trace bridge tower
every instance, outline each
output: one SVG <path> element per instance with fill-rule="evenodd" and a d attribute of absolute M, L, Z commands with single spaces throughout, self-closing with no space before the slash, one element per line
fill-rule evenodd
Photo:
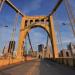
<path fill-rule="evenodd" d="M 18 42 L 17 56 L 18 58 L 23 58 L 23 44 L 24 44 L 24 41 L 25 40 L 28 33 L 31 29 L 35 27 L 41 27 L 44 28 L 46 30 L 50 38 L 51 38 L 52 48 L 53 48 L 53 56 L 54 58 L 58 58 L 58 48 L 57 49 L 56 36 L 55 36 L 55 31 L 54 31 L 54 23 L 53 23 L 53 17 L 51 16 L 48 18 L 49 17 L 45 18 L 46 16 L 25 16 L 22 18 L 21 27 L 20 27 L 20 33 L 19 33 L 19 42 Z M 42 21 L 42 23 L 39 22 Z M 46 22 L 48 23 L 46 24 Z M 43 24 L 42 24 L 43 23 Z"/>

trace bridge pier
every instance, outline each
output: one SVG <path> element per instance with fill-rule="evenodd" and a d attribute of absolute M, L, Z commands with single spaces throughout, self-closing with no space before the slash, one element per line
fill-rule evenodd
<path fill-rule="evenodd" d="M 22 59 L 23 57 L 23 47 L 25 35 L 24 31 L 25 33 L 24 28 L 24 22 L 25 22 L 24 18 L 22 18 L 21 27 L 20 27 L 19 40 L 18 45 L 17 54 L 16 55 L 18 59 Z"/>
<path fill-rule="evenodd" d="M 51 36 L 51 40 L 53 51 L 53 58 L 58 58 L 58 49 L 57 45 L 55 32 L 54 29 L 53 16 L 50 16 L 49 19 L 49 28 Z"/>

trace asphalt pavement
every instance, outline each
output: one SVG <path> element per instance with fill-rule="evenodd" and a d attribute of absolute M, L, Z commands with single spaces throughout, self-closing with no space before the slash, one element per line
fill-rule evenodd
<path fill-rule="evenodd" d="M 70 67 L 65 66 L 57 63 L 51 62 L 53 61 L 39 60 L 36 60 L 28 62 L 23 62 L 23 63 L 16 65 L 18 66 L 14 66 L 4 69 L 5 70 L 0 70 L 0 75 L 75 75 L 75 69 L 74 69 Z"/>

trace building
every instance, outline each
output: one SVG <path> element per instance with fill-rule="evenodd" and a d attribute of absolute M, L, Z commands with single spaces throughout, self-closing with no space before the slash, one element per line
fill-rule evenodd
<path fill-rule="evenodd" d="M 75 57 L 75 44 L 74 44 L 70 42 L 68 46 L 67 45 L 68 50 L 72 53 L 70 54 Z"/>
<path fill-rule="evenodd" d="M 9 41 L 8 52 L 9 53 L 13 53 L 13 52 L 15 49 L 15 41 Z"/>
<path fill-rule="evenodd" d="M 39 45 L 38 46 L 38 52 L 41 52 L 43 50 L 44 46 L 45 45 L 41 44 Z"/>
<path fill-rule="evenodd" d="M 33 55 L 31 56 L 36 57 L 37 57 L 37 51 L 33 51 Z"/>
<path fill-rule="evenodd" d="M 71 52 L 67 49 L 62 49 L 59 54 L 59 57 L 65 57 L 63 58 L 72 57 Z"/>
<path fill-rule="evenodd" d="M 48 46 L 49 47 L 44 47 L 44 45 L 39 45 L 39 46 L 38 50 L 39 48 L 38 56 L 40 58 L 51 58 L 52 57 L 52 53 L 50 51 L 50 47 Z"/>

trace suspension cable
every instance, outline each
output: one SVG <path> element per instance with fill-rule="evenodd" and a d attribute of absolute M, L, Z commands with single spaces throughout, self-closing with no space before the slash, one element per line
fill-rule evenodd
<path fill-rule="evenodd" d="M 30 46 L 30 47 L 33 53 L 33 48 L 31 42 L 30 36 L 28 32 L 28 38 Z"/>
<path fill-rule="evenodd" d="M 58 40 L 57 38 L 58 42 L 59 44 L 60 42 L 61 48 L 62 50 L 63 48 L 62 37 L 62 35 L 60 29 L 59 23 L 56 21 L 58 26 L 56 26 L 56 30 L 59 36 Z M 56 20 L 55 16 L 54 19 Z"/>
<path fill-rule="evenodd" d="M 17 13 L 16 16 L 15 21 L 13 26 L 13 30 L 11 34 L 11 40 L 14 41 L 15 34 L 16 30 L 16 26 L 18 21 L 18 17 L 19 13 Z"/>
<path fill-rule="evenodd" d="M 64 0 L 64 4 L 67 11 L 68 15 L 71 25 L 73 33 L 74 37 L 75 36 L 75 32 L 74 27 L 75 21 L 74 17 L 71 6 L 69 2 L 69 0 L 65 1 L 67 0 Z"/>
<path fill-rule="evenodd" d="M 48 42 L 49 38 L 48 40 L 48 34 L 47 37 L 46 48 L 48 47 Z"/>
<path fill-rule="evenodd" d="M 3 6 L 5 2 L 5 0 L 0 0 L 0 13 L 1 11 Z"/>
<path fill-rule="evenodd" d="M 64 15 L 66 19 L 66 21 L 61 23 L 63 24 L 61 25 L 65 25 L 63 26 L 67 25 L 68 27 L 68 28 L 72 34 L 73 34 L 73 33 L 70 23 L 67 22 L 68 20 L 67 16 L 64 14 Z"/>
<path fill-rule="evenodd" d="M 61 30 L 60 32 L 60 27 L 61 26 L 57 26 L 57 28 L 60 40 L 61 46 L 62 50 L 63 48 L 62 37 Z M 57 24 L 59 25 L 59 23 Z"/>

